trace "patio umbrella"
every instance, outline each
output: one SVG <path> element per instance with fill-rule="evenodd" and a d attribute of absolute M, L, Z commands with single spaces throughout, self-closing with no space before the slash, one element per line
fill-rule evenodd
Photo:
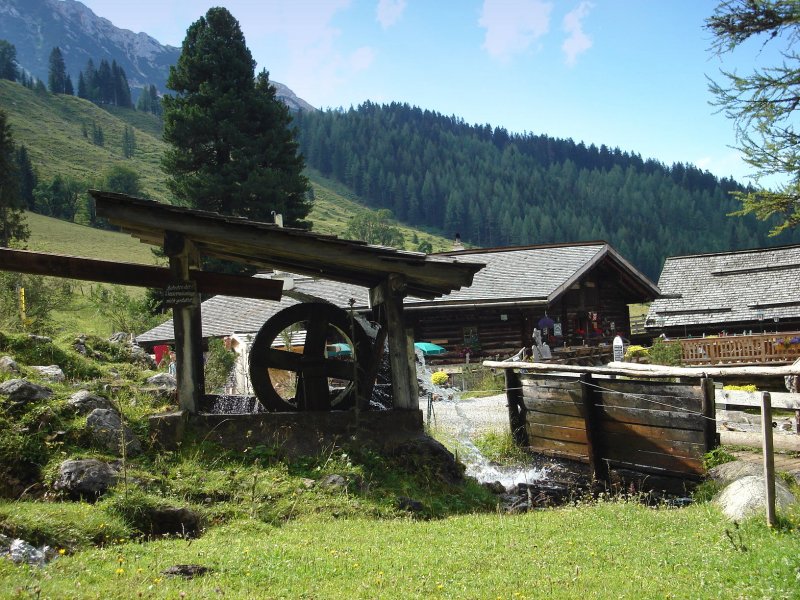
<path fill-rule="evenodd" d="M 414 342 L 415 349 L 420 350 L 423 354 L 423 356 L 442 354 L 447 352 L 446 348 L 440 346 L 432 343 L 426 342 Z"/>

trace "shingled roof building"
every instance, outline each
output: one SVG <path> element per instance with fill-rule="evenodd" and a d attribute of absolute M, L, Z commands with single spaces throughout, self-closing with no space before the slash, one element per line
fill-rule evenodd
<path fill-rule="evenodd" d="M 438 256 L 474 263 L 483 263 L 487 266 L 476 273 L 472 285 L 435 299 L 425 299 L 409 296 L 404 301 L 406 325 L 413 329 L 415 339 L 435 342 L 454 352 L 470 351 L 475 355 L 512 354 L 532 342 L 533 329 L 550 321 L 549 336 L 568 343 L 598 342 L 629 331 L 628 304 L 650 301 L 658 295 L 658 288 L 609 245 L 603 241 L 571 244 L 468 250 L 445 253 Z M 280 310 L 300 301 L 324 299 L 346 309 L 354 299 L 353 309 L 366 314 L 370 312 L 367 289 L 359 286 L 284 274 L 259 276 L 285 277 L 284 298 L 279 302 L 217 296 L 202 303 L 202 335 L 210 337 L 257 331 L 265 321 Z M 171 342 L 172 324 L 168 322 L 136 338 L 145 346 Z"/>
<path fill-rule="evenodd" d="M 649 310 L 645 326 L 653 334 L 664 333 L 670 337 L 710 335 L 723 332 L 740 334 L 746 332 L 760 333 L 764 331 L 797 331 L 800 327 L 800 245 L 732 252 L 683 256 L 667 258 L 658 283 L 662 296 L 653 302 Z"/>

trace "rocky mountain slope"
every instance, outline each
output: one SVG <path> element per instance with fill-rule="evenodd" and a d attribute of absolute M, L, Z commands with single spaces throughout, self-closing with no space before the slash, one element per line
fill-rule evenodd
<path fill-rule="evenodd" d="M 5 39 L 16 46 L 19 65 L 41 80 L 47 81 L 49 53 L 57 45 L 62 51 L 68 72 L 76 86 L 79 72 L 84 70 L 90 57 L 97 65 L 102 59 L 113 60 L 124 69 L 135 98 L 141 86 L 154 84 L 161 93 L 165 92 L 169 67 L 177 62 L 181 49 L 173 46 L 164 45 L 145 33 L 118 28 L 107 19 L 100 17 L 78 0 L 0 0 L 0 39 Z M 293 110 L 314 111 L 314 107 L 299 97 L 285 85 L 273 81 L 279 97 Z"/>

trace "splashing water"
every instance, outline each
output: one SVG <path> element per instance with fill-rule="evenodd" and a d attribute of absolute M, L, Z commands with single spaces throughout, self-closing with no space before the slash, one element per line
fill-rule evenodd
<path fill-rule="evenodd" d="M 452 428 L 459 446 L 459 459 L 466 465 L 466 474 L 483 483 L 491 483 L 498 482 L 509 491 L 521 483 L 528 483 L 546 478 L 547 473 L 545 469 L 525 466 L 501 466 L 493 463 L 485 457 L 472 440 L 476 433 L 476 424 L 465 409 L 472 401 L 460 399 L 461 391 L 456 388 L 438 386 L 432 383 L 432 369 L 425 364 L 425 359 L 418 354 L 417 375 L 420 386 L 420 396 L 430 404 L 432 398 L 437 396 L 441 398 L 453 416 Z M 504 410 L 505 401 L 499 398 L 490 409 L 487 405 L 486 410 Z M 431 409 L 428 413 L 428 421 L 431 421 Z M 506 420 L 505 427 L 510 427 Z"/>

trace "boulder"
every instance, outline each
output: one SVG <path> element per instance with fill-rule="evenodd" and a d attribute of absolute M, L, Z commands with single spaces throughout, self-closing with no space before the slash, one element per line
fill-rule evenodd
<path fill-rule="evenodd" d="M 13 403 L 18 404 L 46 399 L 52 396 L 53 392 L 50 388 L 37 384 L 31 382 L 26 379 L 11 379 L 0 384 L 0 395 L 8 396 L 9 400 Z"/>
<path fill-rule="evenodd" d="M 52 551 L 48 545 L 38 549 L 22 539 L 16 539 L 12 541 L 9 550 L 9 557 L 15 564 L 27 564 L 37 566 L 47 563 L 48 557 L 52 557 Z"/>
<path fill-rule="evenodd" d="M 116 484 L 117 480 L 117 472 L 106 463 L 95 459 L 86 459 L 84 460 L 67 460 L 61 463 L 58 477 L 54 484 L 55 489 L 64 493 L 72 499 L 82 499 L 95 500 Z"/>
<path fill-rule="evenodd" d="M 765 482 L 763 475 L 749 475 L 734 481 L 718 494 L 715 500 L 723 512 L 729 519 L 737 521 L 761 513 L 765 514 L 766 500 Z M 775 487 L 776 505 L 776 510 L 785 510 L 792 504 L 796 503 L 796 499 L 783 483 L 776 481 Z"/>
<path fill-rule="evenodd" d="M 72 395 L 67 403 L 74 408 L 79 415 L 87 414 L 96 409 L 115 410 L 110 400 L 92 393 L 87 390 L 81 390 Z"/>
<path fill-rule="evenodd" d="M 317 483 L 317 487 L 332 489 L 343 489 L 347 488 L 348 484 L 347 479 L 343 476 L 339 474 L 331 474 L 324 477 Z"/>
<path fill-rule="evenodd" d="M 449 484 L 457 484 L 463 481 L 464 467 L 444 445 L 429 436 L 420 436 L 396 446 L 391 452 L 398 460 L 399 464 L 411 472 L 426 468 L 430 469 L 439 479 Z"/>
<path fill-rule="evenodd" d="M 8 356 L 2 356 L 0 359 L 0 372 L 11 373 L 19 373 L 19 368 L 17 364 L 12 357 Z"/>
<path fill-rule="evenodd" d="M 759 476 L 763 475 L 763 467 L 757 464 L 738 460 L 721 464 L 709 469 L 708 474 L 712 480 L 722 485 L 727 485 L 737 480 L 747 476 Z"/>
<path fill-rule="evenodd" d="M 46 380 L 52 382 L 59 383 L 65 381 L 65 375 L 62 369 L 56 365 L 51 365 L 47 366 L 31 366 L 30 368 L 38 372 L 41 377 Z"/>
<path fill-rule="evenodd" d="M 113 410 L 97 408 L 92 411 L 87 418 L 87 428 L 92 435 L 96 444 L 117 455 L 122 455 L 122 440 L 125 439 L 125 451 L 128 456 L 134 456 L 142 452 L 142 446 L 139 440 L 128 426 L 123 424 L 119 414 Z"/>
<path fill-rule="evenodd" d="M 141 365 L 147 368 L 153 369 L 157 368 L 155 361 L 155 359 L 142 348 L 136 344 L 131 344 L 130 349 L 131 361 L 132 363 Z"/>
<path fill-rule="evenodd" d="M 131 335 L 125 332 L 116 332 L 109 337 L 107 341 L 114 343 L 127 343 L 131 339 Z"/>
<path fill-rule="evenodd" d="M 171 391 L 177 389 L 177 383 L 176 378 L 168 373 L 159 373 L 150 377 L 146 380 L 146 384 L 152 386 Z"/>

